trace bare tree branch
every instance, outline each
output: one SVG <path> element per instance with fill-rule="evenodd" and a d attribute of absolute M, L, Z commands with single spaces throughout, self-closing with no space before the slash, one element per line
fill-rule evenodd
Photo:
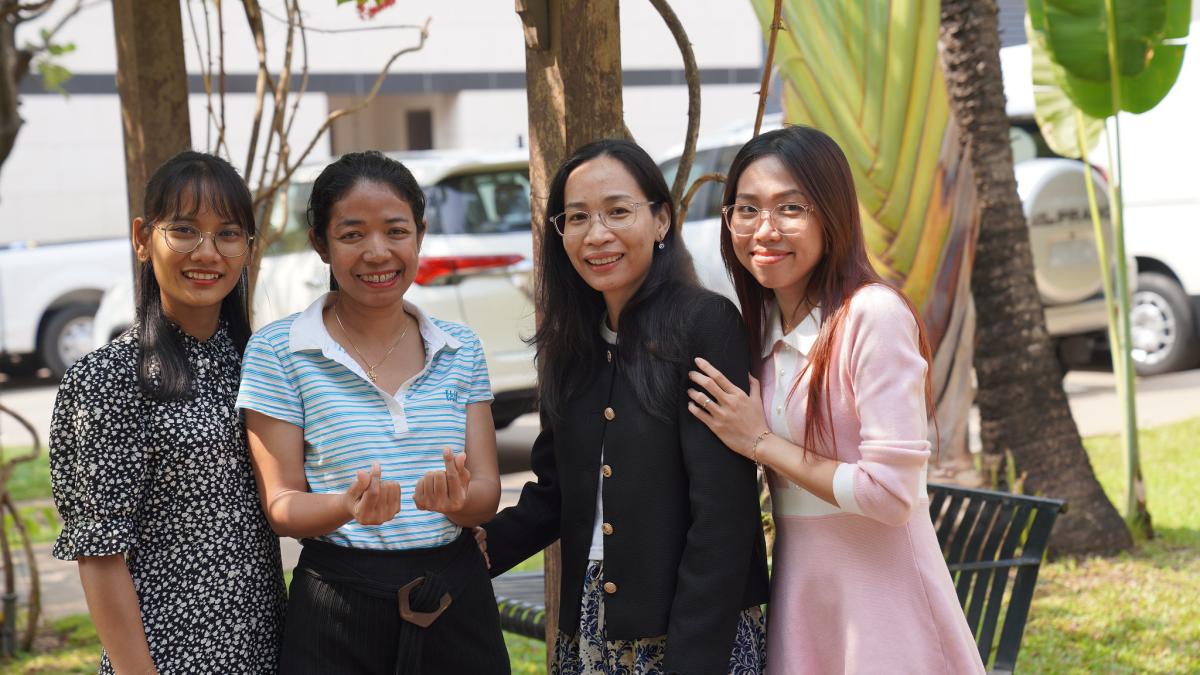
<path fill-rule="evenodd" d="M 75 5 L 65 14 L 64 14 L 54 26 L 46 31 L 42 43 L 43 48 L 46 48 L 57 34 L 66 24 L 83 10 L 99 4 L 106 0 L 96 0 L 86 4 L 81 0 L 76 0 Z"/>
<path fill-rule="evenodd" d="M 701 175 L 690 186 L 680 203 L 677 215 L 677 220 L 682 228 L 682 223 L 686 220 L 686 216 L 691 202 L 700 186 L 707 182 L 717 182 L 724 183 L 726 179 L 726 175 L 716 172 Z"/>
<path fill-rule="evenodd" d="M 307 26 L 306 30 L 316 33 L 325 34 L 334 34 L 403 29 L 406 30 L 421 30 L 422 26 L 414 24 L 393 24 L 389 25 L 376 25 L 335 29 L 312 26 Z M 279 16 L 264 8 L 260 9 L 265 16 L 282 23 L 287 23 L 288 19 Z"/>
<path fill-rule="evenodd" d="M 267 137 L 267 143 L 263 153 L 263 159 L 257 184 L 261 186 L 265 184 L 274 185 L 278 178 L 280 166 L 287 163 L 287 139 L 284 133 L 284 121 L 286 113 L 287 100 L 291 79 L 291 68 L 296 25 L 292 3 L 287 4 L 289 20 L 286 36 L 283 60 L 273 93 L 272 115 Z M 279 143 L 279 154 L 272 167 L 266 159 L 271 155 L 271 149 L 276 139 Z M 273 171 L 271 180 L 267 179 L 269 169 Z M 268 190 L 268 194 L 273 194 L 275 190 Z"/>
<path fill-rule="evenodd" d="M 225 38 L 223 4 L 222 0 L 214 0 L 217 18 L 218 49 L 217 54 L 218 80 L 219 131 L 216 145 L 219 151 L 224 146 L 224 155 L 232 161 L 231 152 L 226 141 L 226 87 L 225 50 Z"/>
<path fill-rule="evenodd" d="M 267 64 L 267 54 L 264 29 L 261 12 L 257 0 L 243 0 L 243 4 L 248 23 L 254 38 L 258 64 L 256 83 L 256 96 L 255 111 L 251 128 L 250 141 L 245 168 L 243 176 L 252 176 L 261 126 L 266 93 L 268 86 L 273 87 Z"/>
<path fill-rule="evenodd" d="M 682 56 L 686 81 L 688 88 L 688 124 L 683 152 L 680 159 L 672 188 L 672 199 L 680 208 L 682 195 L 688 179 L 694 159 L 700 120 L 700 107 L 701 103 L 699 73 L 692 48 L 685 30 L 667 0 L 649 0 L 659 13 L 674 37 Z M 681 224 L 683 219 L 678 217 L 677 222 Z"/>
<path fill-rule="evenodd" d="M 275 191 L 279 186 L 288 181 L 296 168 L 301 165 L 313 149 L 318 141 L 337 119 L 360 111 L 368 106 L 376 97 L 392 65 L 399 57 L 422 49 L 428 37 L 428 26 L 431 20 L 427 18 L 422 27 L 418 44 L 414 46 L 402 49 L 393 54 L 385 64 L 376 78 L 373 85 L 364 99 L 355 105 L 335 111 L 329 114 L 303 151 L 283 176 L 269 188 Z"/>
<path fill-rule="evenodd" d="M 213 95 L 212 84 L 212 53 L 207 4 L 201 0 L 201 4 L 205 17 L 205 46 L 202 50 L 199 33 L 197 28 L 191 0 L 187 0 L 184 4 L 189 26 L 197 56 L 197 61 L 201 71 L 201 78 L 206 97 L 205 148 L 212 152 L 214 149 L 211 143 L 211 137 L 216 121 L 212 100 Z"/>
<path fill-rule="evenodd" d="M 769 90 L 770 77 L 772 70 L 778 31 L 782 29 L 781 13 L 782 9 L 782 0 L 775 0 L 773 18 L 770 27 L 770 32 L 767 55 L 765 60 L 759 93 L 759 102 L 754 129 L 754 136 L 759 135 L 765 111 L 767 97 Z"/>
<path fill-rule="evenodd" d="M 15 2 L 7 2 L 0 6 L 0 18 L 6 19 L 12 15 L 18 15 L 14 23 L 19 23 L 39 17 L 52 6 L 55 0 L 44 0 L 41 2 L 23 5 Z M 23 13 L 28 16 L 19 16 Z"/>
<path fill-rule="evenodd" d="M 300 102 L 307 91 L 309 80 L 308 45 L 307 40 L 307 29 L 303 19 L 303 13 L 299 11 L 299 4 L 296 0 L 296 17 L 301 43 L 301 57 L 302 61 L 301 76 L 297 91 L 293 97 L 293 104 L 286 124 L 285 135 L 290 138 L 291 130 L 297 116 Z"/>

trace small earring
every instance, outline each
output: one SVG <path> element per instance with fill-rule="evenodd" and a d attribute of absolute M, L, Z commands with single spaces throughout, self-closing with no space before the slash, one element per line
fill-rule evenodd
<path fill-rule="evenodd" d="M 660 240 L 657 245 L 657 249 L 661 250 L 665 249 L 665 242 Z"/>

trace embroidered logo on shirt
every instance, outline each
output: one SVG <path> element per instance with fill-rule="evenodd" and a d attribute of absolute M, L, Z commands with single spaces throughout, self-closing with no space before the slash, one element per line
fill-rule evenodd
<path fill-rule="evenodd" d="M 445 399 L 450 402 L 458 402 L 459 397 L 459 393 L 457 389 L 447 388 L 445 391 Z"/>

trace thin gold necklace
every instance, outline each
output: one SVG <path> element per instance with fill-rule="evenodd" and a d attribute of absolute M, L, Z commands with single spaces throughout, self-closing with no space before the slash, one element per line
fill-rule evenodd
<path fill-rule="evenodd" d="M 333 312 L 340 328 L 350 345 L 362 360 L 366 366 L 367 376 L 371 383 L 375 384 L 377 380 L 376 368 L 382 365 L 394 351 L 404 338 L 412 324 L 406 325 L 400 336 L 379 361 L 372 366 L 368 360 L 355 344 L 350 336 L 343 323 L 337 310 L 335 305 L 333 308 Z"/>
<path fill-rule="evenodd" d="M 794 321 L 802 307 L 808 306 L 810 312 L 815 306 L 810 304 L 806 297 L 795 307 L 792 313 L 792 318 Z M 780 309 L 782 327 L 785 335 L 797 326 L 795 325 L 789 327 L 787 318 L 783 314 L 782 306 Z"/>

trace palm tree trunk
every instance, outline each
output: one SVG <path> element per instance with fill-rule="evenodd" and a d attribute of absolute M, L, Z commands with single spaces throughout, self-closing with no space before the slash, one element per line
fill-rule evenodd
<path fill-rule="evenodd" d="M 1012 453 L 1018 474 L 1024 474 L 1024 492 L 1066 499 L 1071 510 L 1057 521 L 1050 547 L 1055 554 L 1113 553 L 1132 547 L 1130 532 L 1097 481 L 1070 410 L 1062 384 L 1062 372 L 1049 337 L 1034 277 L 1030 240 L 1015 184 L 999 58 L 999 40 L 995 0 L 943 0 L 940 36 L 943 63 L 952 109 L 963 131 L 963 138 L 973 170 L 979 205 L 979 234 L 971 280 L 977 311 L 975 365 L 983 451 L 996 458 Z"/>

